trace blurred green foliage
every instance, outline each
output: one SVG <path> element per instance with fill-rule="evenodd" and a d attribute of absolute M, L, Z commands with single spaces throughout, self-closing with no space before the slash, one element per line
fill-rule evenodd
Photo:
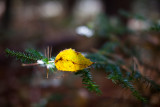
<path fill-rule="evenodd" d="M 122 37 L 118 35 L 133 34 L 136 32 L 132 32 L 124 25 L 122 23 L 118 18 L 114 19 L 110 18 L 103 14 L 101 14 L 97 16 L 97 17 L 94 21 L 87 24 L 86 25 L 94 31 L 95 31 L 95 37 L 100 38 L 106 38 L 106 41 L 100 49 L 96 50 L 96 52 L 94 53 L 89 53 L 86 57 L 92 60 L 90 61 L 96 62 L 90 67 L 100 71 L 105 71 L 106 75 L 106 78 L 112 80 L 113 83 L 118 85 L 122 87 L 122 88 L 129 89 L 136 98 L 144 102 L 148 101 L 147 100 L 138 88 L 137 88 L 139 84 L 149 84 L 152 91 L 153 90 L 157 90 L 154 92 L 158 92 L 160 91 L 160 87 L 156 82 L 141 74 L 138 68 L 135 69 L 135 66 L 139 66 L 134 63 L 130 64 L 131 65 L 127 64 L 124 58 L 119 57 L 119 53 L 120 54 L 131 58 L 136 56 L 140 63 L 144 64 L 143 63 L 140 58 L 141 54 L 137 49 L 135 46 L 138 46 L 138 48 L 144 48 L 137 45 L 139 44 L 133 44 L 121 40 L 124 36 Z M 22 61 L 23 64 L 25 62 L 30 63 L 35 62 L 38 60 L 43 60 L 46 65 L 51 63 L 48 62 L 52 60 L 45 57 L 41 54 L 35 50 L 29 49 L 26 50 L 25 53 L 21 52 L 17 52 L 6 49 L 6 53 L 12 56 L 14 56 L 18 59 Z M 82 77 L 82 82 L 88 90 L 92 92 L 96 92 L 97 94 L 101 94 L 101 90 L 100 90 L 98 85 L 95 84 L 95 83 L 90 72 L 91 68 L 88 68 L 83 70 L 75 72 L 75 75 L 80 75 L 81 79 Z M 124 11 L 120 11 L 120 14 L 128 18 L 136 18 L 134 19 L 146 21 L 149 20 L 140 15 L 135 14 L 131 14 Z M 153 21 L 149 21 L 150 23 L 150 28 L 146 31 L 160 31 L 160 27 L 158 23 L 153 23 Z M 142 36 L 139 36 L 140 40 L 142 40 Z M 52 71 L 56 71 L 56 69 L 52 69 Z M 49 66 L 54 66 L 55 68 L 54 64 Z M 125 39 L 127 38 L 125 35 Z M 144 32 L 143 30 L 142 33 Z M 54 56 L 53 59 L 54 61 Z"/>

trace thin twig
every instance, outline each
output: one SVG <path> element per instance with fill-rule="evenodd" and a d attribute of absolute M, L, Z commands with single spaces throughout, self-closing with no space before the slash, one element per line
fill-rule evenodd
<path fill-rule="evenodd" d="M 52 49 L 52 45 L 50 48 L 50 57 L 51 59 Z"/>
<path fill-rule="evenodd" d="M 44 51 L 44 55 L 46 58 L 46 48 Z"/>
<path fill-rule="evenodd" d="M 29 64 L 22 64 L 22 66 L 35 66 L 39 64 L 37 63 L 33 63 Z"/>
<path fill-rule="evenodd" d="M 49 45 L 47 48 L 47 57 L 49 60 Z"/>

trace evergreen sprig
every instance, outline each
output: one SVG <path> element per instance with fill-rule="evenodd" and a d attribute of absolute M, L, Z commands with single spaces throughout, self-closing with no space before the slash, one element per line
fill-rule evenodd
<path fill-rule="evenodd" d="M 101 94 L 101 90 L 100 90 L 98 85 L 95 84 L 95 82 L 93 82 L 91 74 L 89 70 L 85 69 L 80 71 L 79 71 L 74 74 L 78 75 L 82 75 L 79 77 L 82 77 L 82 84 L 86 85 L 85 86 L 85 89 L 86 87 L 89 91 L 94 92 L 96 92 L 99 96 Z"/>
<path fill-rule="evenodd" d="M 133 82 L 137 81 L 141 81 L 145 83 L 149 86 L 150 86 L 153 91 L 154 89 L 154 92 L 156 92 L 160 91 L 160 84 L 159 86 L 156 82 L 155 84 L 155 81 L 152 80 L 147 77 L 141 75 L 138 70 L 136 71 L 132 71 L 132 73 L 128 72 L 127 71 L 127 76 L 128 80 L 132 81 Z"/>
<path fill-rule="evenodd" d="M 111 64 L 106 67 L 106 72 L 110 74 L 107 76 L 107 78 L 112 80 L 113 83 L 118 84 L 124 88 L 126 88 L 130 89 L 133 95 L 138 99 L 145 102 L 148 101 L 143 97 L 142 96 L 136 89 L 135 89 L 132 81 L 129 80 L 131 79 L 129 79 L 124 76 L 123 75 L 121 71 L 120 70 L 119 66 L 118 66 Z"/>
<path fill-rule="evenodd" d="M 36 58 L 36 59 L 40 59 L 39 60 L 44 58 L 44 56 L 39 52 L 33 49 L 26 49 L 25 51 L 28 55 Z"/>
<path fill-rule="evenodd" d="M 16 59 L 21 61 L 23 63 L 30 63 L 35 62 L 40 59 L 42 59 L 43 56 L 35 50 L 33 50 L 29 49 L 24 52 L 26 53 L 22 52 L 18 52 L 8 49 L 5 50 L 5 51 L 8 55 L 16 57 Z"/>
<path fill-rule="evenodd" d="M 118 84 L 122 87 L 125 88 L 130 89 L 132 93 L 132 95 L 133 95 L 138 99 L 145 102 L 148 101 L 143 97 L 142 96 L 134 87 L 133 82 L 135 81 L 132 81 L 128 78 L 127 77 L 126 75 L 125 77 L 121 71 L 120 67 L 118 65 L 117 66 L 115 62 L 113 62 L 109 59 L 104 56 L 98 52 L 93 54 L 88 54 L 88 56 L 91 60 L 96 62 L 96 63 L 92 65 L 92 67 L 98 70 L 99 69 L 104 69 L 106 71 L 107 77 L 108 79 L 112 80 L 113 83 Z M 136 80 L 135 79 L 137 78 L 134 78 L 132 75 L 132 79 Z M 139 77 L 143 77 L 141 76 L 139 75 Z M 131 78 L 131 73 L 130 76 Z M 136 76 L 135 74 L 134 76 Z"/>

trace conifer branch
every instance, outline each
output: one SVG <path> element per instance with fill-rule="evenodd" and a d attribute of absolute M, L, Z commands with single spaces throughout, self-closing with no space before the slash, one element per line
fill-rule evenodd
<path fill-rule="evenodd" d="M 99 86 L 94 83 L 96 82 L 93 82 L 91 74 L 89 70 L 85 69 L 80 71 L 79 71 L 74 74 L 78 75 L 82 75 L 79 77 L 82 77 L 82 84 L 86 85 L 85 86 L 85 89 L 86 87 L 89 91 L 94 92 L 95 92 L 99 95 L 102 93 L 100 89 L 99 90 Z"/>

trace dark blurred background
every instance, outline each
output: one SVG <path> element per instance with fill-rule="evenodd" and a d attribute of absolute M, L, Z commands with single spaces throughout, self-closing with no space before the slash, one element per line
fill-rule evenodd
<path fill-rule="evenodd" d="M 133 106 L 142 107 L 140 106 L 150 107 L 146 104 L 144 104 L 133 97 L 128 90 L 125 90 L 114 84 L 104 76 L 103 72 L 93 71 L 94 80 L 99 84 L 103 94 L 99 97 L 95 93 L 91 93 L 86 90 L 81 83 L 81 78 L 80 78 L 69 72 L 49 73 L 49 79 L 46 79 L 45 69 L 40 67 L 22 67 L 20 62 L 11 57 L 6 57 L 4 50 L 7 48 L 19 51 L 23 51 L 27 48 L 33 48 L 43 53 L 45 48 L 48 46 L 52 46 L 53 50 L 52 55 L 54 56 L 61 50 L 68 48 L 72 48 L 82 52 L 93 52 L 93 49 L 100 49 L 105 42 L 109 42 L 108 37 L 113 39 L 116 35 L 123 41 L 130 39 L 133 44 L 137 42 L 137 39 L 132 36 L 131 38 L 127 35 L 135 35 L 141 31 L 148 29 L 150 25 L 150 21 L 144 21 L 131 17 L 127 17 L 121 14 L 124 11 L 134 14 L 139 14 L 150 20 L 160 22 L 160 0 L 0 0 L 0 107 L 114 107 L 135 107 Z M 160 106 L 160 95 L 152 95 L 149 102 L 150 106 Z M 151 35 L 150 42 L 158 47 L 157 50 L 159 50 L 159 40 L 156 35 L 160 35 L 156 33 L 148 33 L 147 35 Z M 137 32 L 133 34 L 127 32 L 126 29 L 131 29 L 128 31 Z M 160 64 L 159 62 L 155 64 L 158 68 Z M 56 79 L 56 77 L 63 76 L 63 78 Z M 108 27 L 109 24 L 116 27 Z M 139 40 L 140 44 L 144 37 Z M 108 24 L 106 29 L 106 24 Z"/>

